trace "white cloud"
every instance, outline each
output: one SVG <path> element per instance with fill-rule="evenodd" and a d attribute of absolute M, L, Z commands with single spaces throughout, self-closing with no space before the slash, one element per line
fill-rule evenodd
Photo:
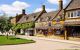
<path fill-rule="evenodd" d="M 14 2 L 10 5 L 6 4 L 0 5 L 0 10 L 9 15 L 16 15 L 14 14 L 19 13 L 19 15 L 22 11 L 22 9 L 25 9 L 31 6 L 27 3 L 18 1 L 16 1 Z"/>
<path fill-rule="evenodd" d="M 56 10 L 57 9 L 54 9 L 46 8 L 47 13 L 48 12 Z M 42 8 L 38 8 L 33 12 L 37 12 L 42 11 Z"/>
<path fill-rule="evenodd" d="M 29 7 L 30 5 L 24 2 L 16 1 L 12 4 L 12 5 L 17 8 L 23 9 Z"/>
<path fill-rule="evenodd" d="M 58 4 L 58 0 L 47 0 L 49 3 L 54 4 Z M 65 0 L 63 0 L 64 5 L 67 1 Z"/>

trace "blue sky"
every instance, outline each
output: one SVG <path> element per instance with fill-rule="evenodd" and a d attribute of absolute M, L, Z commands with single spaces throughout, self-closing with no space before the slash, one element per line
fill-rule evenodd
<path fill-rule="evenodd" d="M 10 16 L 15 16 L 17 14 L 15 13 L 21 14 L 22 10 L 22 9 L 26 9 L 26 13 L 28 14 L 33 13 L 40 11 L 41 11 L 41 6 L 44 4 L 46 7 L 46 9 L 48 12 L 57 10 L 58 8 L 58 0 L 0 0 L 0 14 L 4 13 Z M 64 1 L 64 4 L 65 6 L 68 0 L 62 0 Z"/>

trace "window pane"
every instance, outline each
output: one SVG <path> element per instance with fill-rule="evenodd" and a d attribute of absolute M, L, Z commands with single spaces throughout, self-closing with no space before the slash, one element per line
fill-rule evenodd
<path fill-rule="evenodd" d="M 68 17 L 70 17 L 70 13 L 68 11 Z"/>
<path fill-rule="evenodd" d="M 71 17 L 73 17 L 73 12 L 71 12 Z"/>
<path fill-rule="evenodd" d="M 74 17 L 76 17 L 76 13 L 77 15 L 76 10 L 74 13 Z"/>
<path fill-rule="evenodd" d="M 79 10 L 77 16 L 80 16 L 80 12 Z"/>

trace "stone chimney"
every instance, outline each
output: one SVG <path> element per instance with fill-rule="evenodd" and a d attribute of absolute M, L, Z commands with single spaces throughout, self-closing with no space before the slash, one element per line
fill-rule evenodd
<path fill-rule="evenodd" d="M 25 14 L 25 9 L 22 9 L 22 14 Z"/>
<path fill-rule="evenodd" d="M 59 4 L 59 10 L 63 9 L 63 0 L 58 0 Z"/>
<path fill-rule="evenodd" d="M 45 5 L 42 5 L 42 10 L 45 11 Z"/>

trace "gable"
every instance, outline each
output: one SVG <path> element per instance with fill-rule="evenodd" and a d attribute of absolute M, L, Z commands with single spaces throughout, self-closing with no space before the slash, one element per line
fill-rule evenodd
<path fill-rule="evenodd" d="M 52 12 L 43 13 L 37 21 L 41 19 L 43 22 L 46 21 L 51 21 L 55 16 L 58 11 L 50 11 Z"/>
<path fill-rule="evenodd" d="M 53 19 L 53 21 L 56 21 L 57 19 L 60 20 L 64 20 L 64 13 L 63 15 L 64 11 L 65 10 L 59 10 Z"/>

